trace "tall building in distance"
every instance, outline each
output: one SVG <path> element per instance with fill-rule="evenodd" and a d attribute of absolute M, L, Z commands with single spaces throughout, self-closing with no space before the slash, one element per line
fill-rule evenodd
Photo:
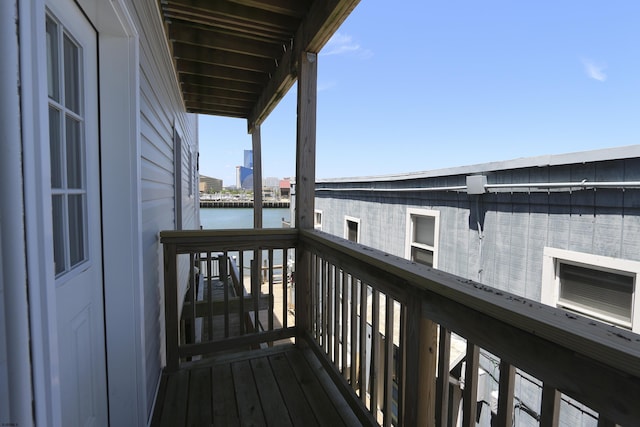
<path fill-rule="evenodd" d="M 253 190 L 253 154 L 252 150 L 244 150 L 244 166 L 236 166 L 236 188 L 241 188 L 247 190 Z"/>
<path fill-rule="evenodd" d="M 249 169 L 253 169 L 253 154 L 252 150 L 244 150 L 244 167 Z"/>

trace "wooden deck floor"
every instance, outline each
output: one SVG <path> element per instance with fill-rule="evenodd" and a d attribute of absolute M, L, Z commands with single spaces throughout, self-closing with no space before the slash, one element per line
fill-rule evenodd
<path fill-rule="evenodd" d="M 311 350 L 288 344 L 260 350 L 248 351 L 232 355 L 225 355 L 197 362 L 172 374 L 163 374 L 151 424 L 152 427 L 172 426 L 348 426 L 361 424 L 328 376 Z"/>

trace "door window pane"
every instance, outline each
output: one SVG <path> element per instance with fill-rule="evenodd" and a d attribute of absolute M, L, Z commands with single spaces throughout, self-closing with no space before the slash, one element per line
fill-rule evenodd
<path fill-rule="evenodd" d="M 79 87 L 80 83 L 79 74 L 79 52 L 78 48 L 72 40 L 65 34 L 64 37 L 64 73 L 65 77 L 64 81 L 65 93 L 65 106 L 72 111 L 76 113 L 80 113 L 79 109 L 80 101 L 80 92 Z"/>
<path fill-rule="evenodd" d="M 50 106 L 49 109 L 49 129 L 50 151 L 51 175 L 51 187 L 57 189 L 62 187 L 62 153 L 63 149 L 61 131 L 60 115 L 61 115 L 59 110 Z"/>
<path fill-rule="evenodd" d="M 59 80 L 58 75 L 59 71 L 58 67 L 59 63 L 58 58 L 58 43 L 57 24 L 51 19 L 47 17 L 46 24 L 46 38 L 47 62 L 48 96 L 54 100 L 59 102 Z"/>
<path fill-rule="evenodd" d="M 65 271 L 65 253 L 63 236 L 64 234 L 64 230 L 63 195 L 54 195 L 52 199 L 52 208 L 53 230 L 54 252 L 55 273 L 58 274 Z"/>
<path fill-rule="evenodd" d="M 84 252 L 84 210 L 83 195 L 69 195 L 69 238 L 70 266 L 72 267 L 85 259 Z"/>
<path fill-rule="evenodd" d="M 67 188 L 80 189 L 83 185 L 82 178 L 83 174 L 82 161 L 83 158 L 80 122 L 68 116 L 66 117 L 66 149 L 67 171 Z"/>

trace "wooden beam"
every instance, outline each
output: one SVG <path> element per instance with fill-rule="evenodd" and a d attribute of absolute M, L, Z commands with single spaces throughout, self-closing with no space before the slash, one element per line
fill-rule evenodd
<path fill-rule="evenodd" d="M 243 69 L 235 68 L 221 64 L 215 65 L 182 58 L 176 60 L 176 70 L 181 77 L 187 77 L 191 75 L 198 76 L 208 76 L 215 75 L 215 78 L 227 81 L 246 83 L 261 87 L 267 84 L 270 76 L 266 73 Z M 253 101 L 257 100 L 257 95 L 255 95 Z M 226 89 L 233 93 L 234 91 Z"/>
<path fill-rule="evenodd" d="M 226 31 L 221 31 L 209 26 L 194 24 L 180 20 L 174 20 L 169 27 L 169 37 L 173 40 L 204 47 L 266 58 L 280 57 L 283 52 L 283 48 L 281 44 L 267 42 L 256 40 Z"/>
<path fill-rule="evenodd" d="M 276 106 L 279 101 L 287 92 L 295 81 L 295 77 L 298 61 L 303 52 L 318 53 L 359 2 L 359 0 L 327 0 L 325 1 L 314 1 L 304 20 L 299 26 L 295 34 L 293 46 L 286 51 L 278 62 L 278 67 L 269 83 L 262 93 L 259 101 L 249 116 L 248 121 L 249 133 L 255 125 L 260 124 Z"/>
<path fill-rule="evenodd" d="M 302 53 L 300 61 L 300 73 L 298 87 L 297 118 L 298 116 L 297 131 L 296 176 L 296 191 L 295 224 L 298 229 L 314 229 L 315 178 L 316 132 L 317 71 L 317 54 L 311 53 Z"/>
<path fill-rule="evenodd" d="M 253 177 L 254 209 L 253 207 L 254 215 L 254 229 L 260 229 L 263 227 L 262 212 L 262 172 L 261 149 L 261 137 L 260 126 L 256 126 L 253 130 L 252 135 L 253 163 Z M 259 258 L 258 260 L 259 264 L 258 267 L 262 266 Z"/>
<path fill-rule="evenodd" d="M 275 70 L 276 62 L 270 58 L 264 58 L 241 54 L 182 43 L 177 41 L 173 43 L 173 57 L 179 60 L 183 59 L 200 63 L 231 68 L 241 70 L 253 71 L 258 73 L 267 71 L 270 72 Z"/>

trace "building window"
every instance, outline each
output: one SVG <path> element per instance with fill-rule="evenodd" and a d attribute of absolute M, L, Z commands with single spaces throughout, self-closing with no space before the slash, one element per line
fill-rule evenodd
<path fill-rule="evenodd" d="M 352 217 L 345 216 L 345 223 L 344 236 L 347 240 L 355 242 L 360 242 L 360 219 Z"/>
<path fill-rule="evenodd" d="M 314 228 L 320 230 L 322 230 L 322 211 L 320 210 L 315 210 L 314 215 Z"/>
<path fill-rule="evenodd" d="M 599 320 L 632 330 L 636 332 L 640 329 L 638 301 L 634 301 L 637 280 L 640 273 L 640 262 L 607 257 L 551 248 L 544 248 L 543 283 L 541 297 L 543 303 L 555 306 Z"/>
<path fill-rule="evenodd" d="M 432 267 L 437 267 L 437 251 L 439 232 L 439 212 L 437 211 L 422 209 L 408 209 L 407 218 L 407 240 L 406 257 L 412 261 Z"/>

